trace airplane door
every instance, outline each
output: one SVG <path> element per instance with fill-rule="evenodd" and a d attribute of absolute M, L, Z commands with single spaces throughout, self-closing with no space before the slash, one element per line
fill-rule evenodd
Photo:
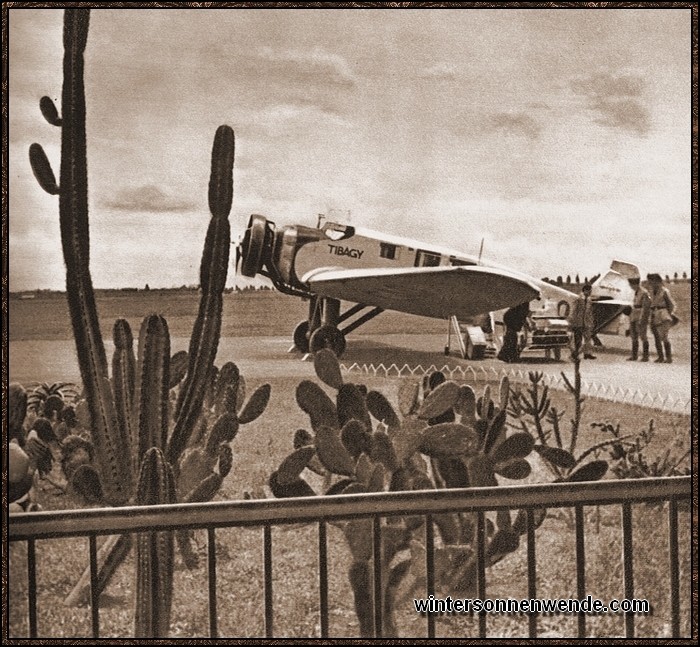
<path fill-rule="evenodd" d="M 434 267 L 440 265 L 441 257 L 440 255 L 433 252 L 422 250 L 417 250 L 416 255 L 414 266 L 417 267 Z"/>

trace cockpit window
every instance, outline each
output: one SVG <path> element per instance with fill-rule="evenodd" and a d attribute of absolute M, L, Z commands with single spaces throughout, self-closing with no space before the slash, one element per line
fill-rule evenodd
<path fill-rule="evenodd" d="M 354 235 L 355 231 L 354 227 L 328 222 L 323 225 L 323 231 L 326 237 L 335 241 L 346 239 L 351 237 Z"/>

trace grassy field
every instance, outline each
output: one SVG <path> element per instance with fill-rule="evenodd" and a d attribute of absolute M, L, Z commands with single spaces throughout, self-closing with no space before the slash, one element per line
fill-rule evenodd
<path fill-rule="evenodd" d="M 199 293 L 192 290 L 141 290 L 137 291 L 97 291 L 97 305 L 101 328 L 105 336 L 110 336 L 115 320 L 120 317 L 126 318 L 134 331 L 138 331 L 143 317 L 154 312 L 166 317 L 172 337 L 190 336 L 198 308 Z M 255 291 L 231 292 L 225 295 L 221 336 L 226 337 L 249 336 L 290 336 L 296 324 L 308 316 L 308 302 L 272 291 Z M 9 304 L 9 341 L 70 339 L 72 336 L 65 295 L 61 293 L 39 293 L 32 299 L 11 298 Z M 445 321 L 387 311 L 361 328 L 362 334 L 414 333 L 418 334 L 445 333 Z M 689 338 L 691 315 L 691 295 L 690 282 L 669 285 L 677 307 L 677 313 L 682 322 L 672 333 L 675 338 Z"/>
<path fill-rule="evenodd" d="M 97 293 L 97 308 L 103 334 L 110 337 L 114 321 L 120 317 L 126 318 L 134 331 L 138 331 L 143 317 L 151 313 L 161 314 L 166 318 L 172 337 L 186 337 L 191 334 L 199 303 L 198 291 L 172 290 L 151 290 L 135 292 L 110 291 Z M 308 302 L 272 291 L 255 291 L 231 292 L 224 295 L 221 337 L 292 335 L 295 325 L 308 316 Z M 59 340 L 72 338 L 65 295 L 60 293 L 42 293 L 34 299 L 11 299 L 9 309 L 9 341 L 38 340 Z M 362 327 L 362 333 L 373 334 L 411 332 L 444 332 L 445 321 L 394 313 L 385 313 Z"/>

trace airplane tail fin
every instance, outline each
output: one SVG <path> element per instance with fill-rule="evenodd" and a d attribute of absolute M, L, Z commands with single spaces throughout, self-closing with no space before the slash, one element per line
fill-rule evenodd
<path fill-rule="evenodd" d="M 613 260 L 609 269 L 621 275 L 628 280 L 632 278 L 640 278 L 640 274 L 639 269 L 636 265 L 623 261 Z"/>
<path fill-rule="evenodd" d="M 594 298 L 599 298 L 621 300 L 631 300 L 633 296 L 633 291 L 628 282 L 629 278 L 640 278 L 639 268 L 633 264 L 617 260 L 613 260 L 609 270 L 598 278 L 592 285 L 592 291 L 591 296 Z"/>

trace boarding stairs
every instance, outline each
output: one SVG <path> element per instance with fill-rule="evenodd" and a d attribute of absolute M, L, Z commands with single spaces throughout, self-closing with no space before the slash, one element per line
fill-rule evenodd
<path fill-rule="evenodd" d="M 497 340 L 494 331 L 494 321 L 492 313 L 479 317 L 474 317 L 467 321 L 461 321 L 455 316 L 451 316 L 448 321 L 448 333 L 445 354 L 449 355 L 451 348 L 451 342 L 453 335 L 456 339 L 461 357 L 472 360 L 478 360 L 495 357 L 498 351 Z"/>

